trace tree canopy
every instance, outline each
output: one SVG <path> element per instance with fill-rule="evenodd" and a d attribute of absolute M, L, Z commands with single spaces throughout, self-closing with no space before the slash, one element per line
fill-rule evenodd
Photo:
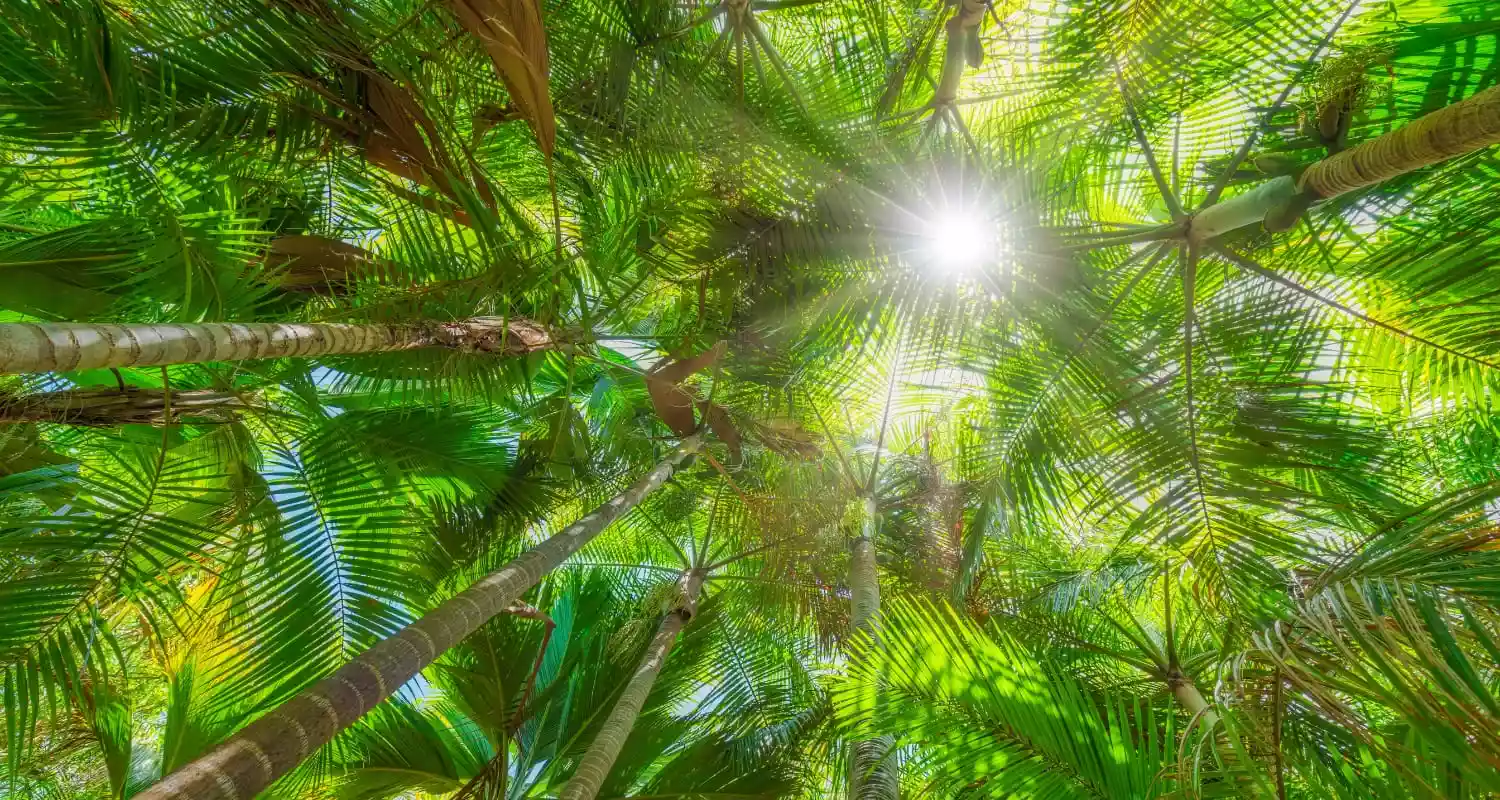
<path fill-rule="evenodd" d="M 0 796 L 20 798 L 452 798 L 1500 798 L 1500 148 L 1500 16 L 1492 0 L 228 0 L 7 0 L 0 16 L 0 702 L 5 718 Z"/>

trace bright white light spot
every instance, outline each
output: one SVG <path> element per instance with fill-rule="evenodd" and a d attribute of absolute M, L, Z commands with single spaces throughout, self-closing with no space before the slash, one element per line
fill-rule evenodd
<path fill-rule="evenodd" d="M 923 248 L 926 259 L 934 268 L 946 273 L 962 273 L 972 271 L 994 260 L 996 247 L 995 226 L 993 221 L 971 211 L 955 209 L 950 208 L 925 224 L 923 234 Z"/>

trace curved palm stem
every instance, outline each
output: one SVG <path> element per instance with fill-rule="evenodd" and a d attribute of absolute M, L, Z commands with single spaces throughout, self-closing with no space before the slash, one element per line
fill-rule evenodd
<path fill-rule="evenodd" d="M 702 447 L 702 434 L 687 436 L 663 461 L 619 495 L 426 614 L 391 637 L 366 650 L 328 678 L 307 689 L 249 725 L 209 753 L 193 761 L 138 796 L 143 800 L 230 800 L 254 796 L 400 688 L 436 658 L 506 608 L 535 583 L 667 481 L 682 461 Z"/>
<path fill-rule="evenodd" d="M 1212 518 L 1209 512 L 1200 451 L 1194 391 L 1194 340 L 1193 335 L 1196 325 L 1195 295 L 1196 289 L 1196 276 L 1199 256 L 1196 246 L 1190 245 L 1183 251 L 1182 275 L 1185 309 L 1183 332 L 1184 342 L 1184 359 L 1183 370 L 1185 385 L 1186 418 L 1188 429 L 1190 465 L 1193 473 L 1197 496 L 1206 531 L 1212 539 L 1214 532 Z"/>
<path fill-rule="evenodd" d="M 657 631 L 623 692 L 619 697 L 600 731 L 581 760 L 575 773 L 559 793 L 559 800 L 592 800 L 598 792 L 623 747 L 668 656 L 684 627 L 696 612 L 697 604 L 706 574 L 705 570 L 694 568 L 683 574 L 679 583 L 681 595 L 678 607 L 668 612 L 659 623 Z"/>
<path fill-rule="evenodd" d="M 1163 172 L 1137 115 L 1126 84 L 1117 66 L 1115 70 L 1115 77 L 1132 131 L 1161 197 L 1174 221 L 1180 222 L 1188 218 L 1180 202 Z"/>

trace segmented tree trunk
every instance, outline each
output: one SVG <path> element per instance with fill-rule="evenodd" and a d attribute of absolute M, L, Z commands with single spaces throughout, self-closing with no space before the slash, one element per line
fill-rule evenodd
<path fill-rule="evenodd" d="M 1322 199 L 1332 198 L 1479 149 L 1500 143 L 1500 87 L 1494 87 L 1426 115 L 1396 130 L 1324 159 L 1308 168 L 1300 177 L 1299 186 Z"/>
<path fill-rule="evenodd" d="M 381 702 L 446 651 L 496 615 L 505 611 L 518 597 L 666 481 L 681 462 L 702 447 L 700 433 L 686 437 L 670 455 L 622 493 L 444 603 L 389 638 L 371 647 L 331 675 L 245 727 L 224 743 L 135 797 L 139 800 L 249 800 Z"/>
<path fill-rule="evenodd" d="M 1203 241 L 1236 229 L 1258 223 L 1282 212 L 1296 199 L 1306 203 L 1330 199 L 1500 142 L 1500 87 L 1493 87 L 1425 116 L 1398 129 L 1312 164 L 1296 179 L 1282 176 L 1199 212 L 1192 220 L 1187 234 L 1193 241 Z"/>
<path fill-rule="evenodd" d="M 875 633 L 880 605 L 880 592 L 875 540 L 879 522 L 877 504 L 872 496 L 863 499 L 862 531 L 852 544 L 849 580 L 852 607 L 851 624 L 852 630 Z M 875 739 L 853 742 L 850 762 L 849 787 L 849 800 L 895 800 L 895 777 L 884 763 L 890 742 Z"/>
<path fill-rule="evenodd" d="M 240 395 L 216 390 L 176 390 L 169 392 L 131 387 L 126 389 L 86 389 L 40 392 L 10 397 L 0 396 L 0 423 L 48 422 L 62 424 L 93 426 L 111 426 L 123 424 L 165 424 L 170 409 L 171 423 L 219 423 L 231 421 L 245 404 Z"/>
<path fill-rule="evenodd" d="M 600 731 L 581 760 L 574 774 L 558 795 L 559 800 L 592 800 L 597 794 L 626 741 L 663 666 L 682 629 L 694 614 L 705 575 L 703 571 L 695 569 L 685 574 L 682 581 L 682 600 L 680 606 L 662 619 L 654 636 L 625 689 L 620 696 Z"/>
<path fill-rule="evenodd" d="M 525 319 L 483 318 L 451 323 L 426 323 L 418 325 L 230 323 L 156 324 L 0 323 L 0 373 L 31 373 L 125 367 L 143 367 L 221 361 L 383 352 L 435 347 L 509 355 L 519 355 L 556 346 L 547 328 Z"/>

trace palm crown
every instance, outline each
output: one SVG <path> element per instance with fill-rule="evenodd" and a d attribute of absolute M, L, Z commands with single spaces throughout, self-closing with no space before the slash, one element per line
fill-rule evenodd
<path fill-rule="evenodd" d="M 7 794 L 19 797 L 1109 797 L 1482 797 L 1500 794 L 1500 663 L 1493 288 L 1495 144 L 1500 142 L 1500 24 L 1486 1 L 898 1 L 232 0 L 220 3 L 12 0 L 0 26 L 0 664 Z"/>

